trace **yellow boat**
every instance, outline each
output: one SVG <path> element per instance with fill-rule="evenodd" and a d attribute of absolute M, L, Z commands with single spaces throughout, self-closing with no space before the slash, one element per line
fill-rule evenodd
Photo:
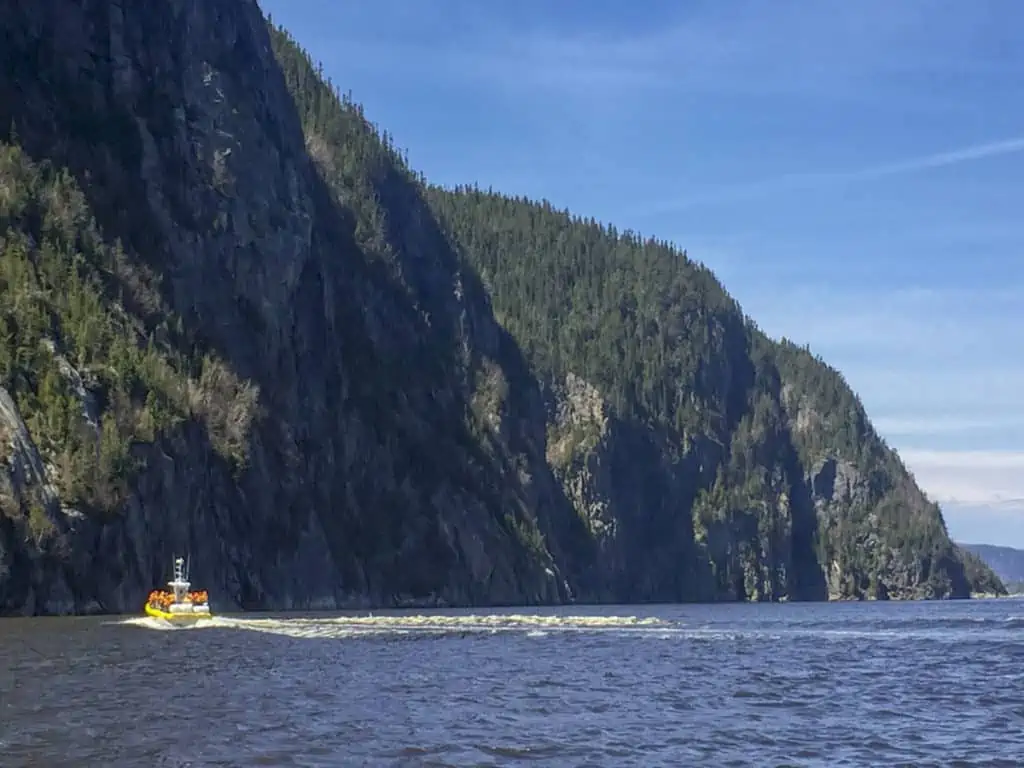
<path fill-rule="evenodd" d="M 191 592 L 183 558 L 179 557 L 174 560 L 174 579 L 168 583 L 170 590 L 156 590 L 150 593 L 144 608 L 146 614 L 151 617 L 161 619 L 177 625 L 186 625 L 213 618 L 208 603 L 208 597 L 205 591 Z"/>

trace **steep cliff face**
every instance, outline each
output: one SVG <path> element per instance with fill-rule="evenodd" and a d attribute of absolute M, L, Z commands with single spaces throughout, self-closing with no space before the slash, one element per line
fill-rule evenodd
<path fill-rule="evenodd" d="M 224 601 L 252 607 L 331 606 L 349 601 L 556 601 L 568 597 L 566 583 L 543 543 L 535 518 L 557 526 L 560 497 L 543 460 L 542 406 L 535 383 L 491 360 L 508 342 L 494 321 L 485 296 L 446 251 L 410 179 L 391 179 L 388 226 L 401 220 L 403 242 L 379 222 L 368 223 L 318 173 L 255 2 L 181 2 L 134 5 L 59 2 L 6 4 L 1 18 L 13 44 L 4 50 L 3 126 L 14 126 L 4 182 L 17 193 L 3 213 L 4 227 L 24 236 L 25 276 L 11 274 L 10 289 L 19 294 L 34 288 L 44 305 L 36 328 L 14 311 L 8 318 L 18 331 L 11 359 L 40 358 L 8 370 L 20 408 L 43 415 L 38 430 L 47 433 L 50 406 L 36 372 L 53 367 L 41 345 L 51 337 L 89 372 L 111 418 L 93 436 L 74 434 L 84 450 L 66 458 L 62 430 L 49 430 L 44 484 L 89 471 L 71 461 L 91 447 L 121 493 L 74 493 L 79 507 L 72 514 L 51 496 L 42 504 L 53 528 L 49 538 L 25 538 L 30 502 L 14 495 L 17 513 L 5 518 L 4 557 L 17 563 L 0 589 L 4 610 L 133 609 L 163 573 L 172 551 L 191 551 L 195 576 Z M 40 251 L 47 248 L 73 262 L 96 316 L 82 320 L 61 296 L 60 275 L 39 275 Z M 471 403 L 494 381 L 512 382 L 515 394 L 488 405 L 486 417 L 514 425 L 482 439 Z M 102 436 L 130 448 L 130 466 L 106 458 Z M 142 346 L 133 381 L 123 382 L 125 346 Z M 531 408 L 538 412 L 539 435 L 519 428 Z M 69 168 L 70 175 L 52 173 L 44 161 Z M 95 339 L 79 326 L 104 326 Z M 63 216 L 66 232 L 46 224 Z"/>
<path fill-rule="evenodd" d="M 707 270 L 670 246 L 580 219 L 542 205 L 469 188 L 430 189 L 431 202 L 465 259 L 477 269 L 490 292 L 497 314 L 524 350 L 537 376 L 550 384 L 555 406 L 551 409 L 548 456 L 563 489 L 601 549 L 594 582 L 621 600 L 843 599 L 965 596 L 986 577 L 965 575 L 963 554 L 950 542 L 939 509 L 927 500 L 897 457 L 874 432 L 861 404 L 840 375 L 806 350 L 764 337 Z"/>
<path fill-rule="evenodd" d="M 987 580 L 985 575 L 986 569 L 990 569 L 1011 594 L 1021 594 L 1024 589 L 1024 550 L 1004 546 L 961 543 L 959 547 L 966 552 L 965 565 L 971 577 L 972 584 L 977 583 L 978 591 L 993 593 L 998 591 L 998 587 Z"/>
<path fill-rule="evenodd" d="M 801 352 L 762 343 L 710 275 L 687 272 L 640 327 L 641 354 L 617 360 L 601 345 L 611 304 L 652 279 L 643 269 L 624 282 L 610 281 L 581 327 L 570 317 L 559 343 L 540 343 L 530 324 L 550 325 L 589 296 L 544 298 L 561 263 L 546 229 L 499 228 L 477 196 L 430 191 L 353 104 L 340 100 L 286 34 L 270 29 L 251 0 L 172 0 L 134 5 L 109 1 L 13 0 L 0 8 L 6 43 L 0 51 L 0 541 L 0 613 L 135 610 L 177 551 L 192 553 L 194 580 L 209 589 L 217 608 L 330 607 L 349 604 L 560 602 L 571 599 L 628 600 L 821 598 L 835 595 L 963 595 L 970 588 L 938 514 L 868 428 L 862 412 L 837 411 L 809 387 Z M 550 255 L 532 277 L 533 310 L 510 301 L 493 248 Z M 695 286 L 706 323 L 698 334 L 678 305 Z M 583 255 L 619 238 L 590 230 Z M 526 221 L 549 222 L 552 211 L 524 203 Z M 859 432 L 841 445 L 823 438 L 852 423 Z M 673 264 L 649 248 L 648 267 L 672 272 Z M 583 286 L 617 275 L 594 266 Z M 578 361 L 567 350 L 594 349 Z"/>

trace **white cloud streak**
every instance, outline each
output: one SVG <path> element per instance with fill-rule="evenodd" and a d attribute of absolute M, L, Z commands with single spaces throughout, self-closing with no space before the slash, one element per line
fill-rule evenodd
<path fill-rule="evenodd" d="M 950 535 L 956 541 L 972 543 L 987 543 L 1014 547 L 1024 549 L 1024 516 L 1019 508 L 1015 509 L 1002 505 L 979 506 L 975 505 L 962 505 L 948 502 L 942 505 L 942 510 Z"/>
<path fill-rule="evenodd" d="M 655 214 L 676 211 L 699 205 L 727 202 L 773 195 L 782 192 L 812 189 L 827 186 L 916 173 L 997 157 L 1024 152 L 1024 136 L 980 143 L 956 149 L 858 169 L 785 175 L 763 180 L 720 187 L 708 193 L 686 198 L 651 203 L 643 208 L 644 213 Z"/>
<path fill-rule="evenodd" d="M 884 435 L 906 437 L 948 435 L 961 435 L 972 432 L 1004 430 L 1008 428 L 1024 429 L 1024 417 L 1019 416 L 955 417 L 946 417 L 938 415 L 932 417 L 914 417 L 890 416 L 874 417 L 872 421 L 877 430 Z"/>
<path fill-rule="evenodd" d="M 767 333 L 810 345 L 816 352 L 851 363 L 873 365 L 887 387 L 901 387 L 908 371 L 917 376 L 931 366 L 938 375 L 959 377 L 967 391 L 978 386 L 977 370 L 949 370 L 949 362 L 980 364 L 991 369 L 996 360 L 1005 368 L 990 386 L 1005 389 L 1022 381 L 1024 363 L 1004 353 L 1017 344 L 1017 321 L 1024 321 L 1020 296 L 1024 296 L 1024 284 L 1005 283 L 998 286 L 971 288 L 951 287 L 942 289 L 900 288 L 882 290 L 876 285 L 844 285 L 838 282 L 793 284 L 777 283 L 755 265 L 748 266 L 735 254 L 725 264 L 725 281 L 747 311 Z M 701 259 L 701 251 L 695 250 L 691 255 Z"/>
<path fill-rule="evenodd" d="M 981 505 L 1015 512 L 1024 511 L 1024 451 L 958 451 L 906 450 L 899 452 L 903 461 L 914 474 L 919 484 L 936 502 L 961 505 Z"/>
<path fill-rule="evenodd" d="M 851 86 L 869 83 L 876 88 L 894 73 L 917 69 L 962 71 L 961 63 L 933 55 L 934 49 L 955 50 L 964 47 L 965 32 L 988 21 L 984 14 L 954 6 L 944 10 L 941 24 L 929 24 L 936 16 L 930 0 L 882 1 L 852 5 L 841 0 L 824 0 L 811 4 L 789 0 L 711 4 L 699 10 L 673 6 L 646 14 L 642 24 L 611 25 L 598 14 L 580 13 L 569 21 L 565 11 L 546 14 L 523 12 L 510 5 L 464 2 L 425 5 L 395 0 L 380 0 L 369 10 L 361 4 L 340 4 L 329 12 L 334 25 L 330 41 L 357 66 L 369 55 L 374 71 L 389 70 L 404 78 L 415 77 L 473 80 L 492 88 L 512 88 L 535 96 L 539 88 L 572 99 L 582 95 L 625 96 L 635 89 L 656 88 L 677 97 L 695 93 L 760 95 L 811 90 L 825 97 L 844 98 L 871 90 Z M 265 5 L 276 6 L 283 0 L 264 0 Z"/>

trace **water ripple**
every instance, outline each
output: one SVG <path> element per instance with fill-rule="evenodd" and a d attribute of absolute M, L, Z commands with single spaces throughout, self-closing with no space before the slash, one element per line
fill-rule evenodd
<path fill-rule="evenodd" d="M 706 606 L 480 612 L 388 613 L 373 616 L 224 617 L 199 630 L 167 632 L 150 620 L 9 620 L 0 624 L 0 751 L 5 766 L 411 765 L 752 765 L 820 766 L 869 765 L 1017 766 L 1024 751 L 1024 705 L 1021 698 L 1024 610 L 1019 600 L 958 603 Z"/>

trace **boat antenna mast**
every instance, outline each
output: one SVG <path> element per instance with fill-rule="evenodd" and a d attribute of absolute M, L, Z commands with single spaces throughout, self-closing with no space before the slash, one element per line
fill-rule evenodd
<path fill-rule="evenodd" d="M 175 604 L 185 602 L 190 584 L 184 571 L 185 563 L 184 559 L 180 557 L 176 557 L 174 561 L 174 580 L 168 584 L 173 591 Z"/>

